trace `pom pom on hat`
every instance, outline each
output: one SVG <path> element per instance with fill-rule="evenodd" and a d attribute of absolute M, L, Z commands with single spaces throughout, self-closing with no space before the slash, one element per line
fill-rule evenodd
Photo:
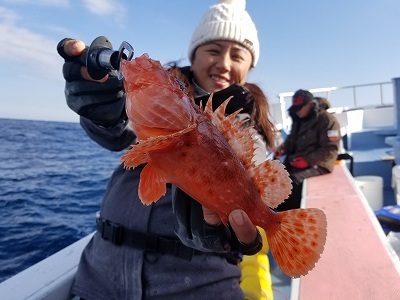
<path fill-rule="evenodd" d="M 201 21 L 192 36 L 189 47 L 189 58 L 192 62 L 194 52 L 199 46 L 211 41 L 220 40 L 227 40 L 236 42 L 246 47 L 251 52 L 253 59 L 252 67 L 256 65 L 259 58 L 259 42 L 255 25 L 250 16 L 245 9 L 246 4 L 246 0 L 220 0 L 217 4 L 210 6 L 208 10 L 204 15 Z"/>

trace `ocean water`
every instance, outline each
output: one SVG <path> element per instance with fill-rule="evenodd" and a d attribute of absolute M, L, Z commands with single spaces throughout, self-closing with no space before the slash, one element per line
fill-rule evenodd
<path fill-rule="evenodd" d="M 4 119 L 0 119 L 0 282 L 14 275 L 67 246 L 95 230 L 95 214 L 99 209 L 108 180 L 116 166 L 122 153 L 111 152 L 101 147 L 88 138 L 78 123 L 56 122 Z"/>

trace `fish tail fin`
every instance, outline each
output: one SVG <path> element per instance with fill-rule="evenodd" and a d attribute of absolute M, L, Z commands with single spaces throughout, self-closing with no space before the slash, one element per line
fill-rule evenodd
<path fill-rule="evenodd" d="M 297 209 L 279 212 L 277 214 L 278 221 L 274 227 L 266 223 L 264 228 L 266 232 L 270 249 L 275 260 L 285 274 L 293 278 L 305 275 L 314 267 L 320 256 L 323 251 L 326 239 L 327 231 L 327 224 L 326 217 L 323 211 L 315 208 L 309 208 L 307 209 Z"/>

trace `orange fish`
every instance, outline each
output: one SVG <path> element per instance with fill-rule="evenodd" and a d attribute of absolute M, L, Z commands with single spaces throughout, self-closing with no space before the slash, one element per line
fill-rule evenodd
<path fill-rule="evenodd" d="M 283 165 L 278 161 L 265 160 L 262 164 L 255 165 L 253 161 L 254 143 L 252 136 L 256 130 L 243 126 L 244 122 L 235 122 L 235 117 L 241 110 L 225 117 L 225 109 L 230 99 L 228 99 L 213 112 L 211 96 L 203 111 L 181 89 L 177 80 L 157 62 L 145 54 L 131 61 L 123 61 L 121 67 L 126 93 L 126 111 L 139 142 L 120 158 L 126 168 L 130 168 L 143 164 L 147 164 L 141 173 L 138 193 L 142 202 L 147 205 L 155 202 L 166 193 L 166 183 L 172 183 L 203 205 L 218 214 L 224 224 L 228 223 L 228 216 L 234 209 L 243 209 L 254 223 L 265 230 L 271 251 L 276 261 L 284 273 L 291 277 L 298 277 L 306 274 L 312 269 L 322 253 L 326 238 L 326 218 L 324 213 L 317 209 L 299 209 L 282 212 L 276 212 L 272 210 L 285 200 L 291 192 L 291 182 Z"/>

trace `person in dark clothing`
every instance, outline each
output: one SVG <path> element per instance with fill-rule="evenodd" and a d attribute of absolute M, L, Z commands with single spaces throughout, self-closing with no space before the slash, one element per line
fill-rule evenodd
<path fill-rule="evenodd" d="M 88 300 L 118 299 L 244 299 L 243 293 L 239 285 L 241 272 L 238 263 L 242 255 L 256 254 L 263 247 L 260 235 L 244 211 L 236 210 L 230 214 L 228 227 L 221 223 L 218 216 L 205 208 L 176 187 L 168 185 L 166 195 L 150 206 L 142 205 L 137 192 L 142 166 L 127 170 L 119 164 L 109 181 L 97 219 L 97 231 L 83 252 L 71 293 Z M 258 86 L 246 82 L 247 73 L 257 64 L 259 56 L 259 45 L 256 28 L 246 10 L 244 0 L 222 0 L 207 11 L 193 35 L 189 47 L 189 57 L 191 65 L 187 67 L 169 66 L 169 70 L 185 84 L 188 94 L 198 105 L 213 93 L 213 104 L 220 103 L 230 96 L 234 96 L 227 108 L 227 114 L 234 113 L 239 107 L 244 109 L 237 116 L 238 121 L 248 119 L 247 126 L 252 125 L 257 131 L 253 138 L 256 144 L 254 162 L 259 163 L 266 159 L 266 153 L 274 146 L 274 128 L 268 117 L 269 107 L 266 97 Z M 80 115 L 80 123 L 90 138 L 103 147 L 113 151 L 122 151 L 136 142 L 136 137 L 130 126 L 125 111 L 125 93 L 123 84 L 112 71 L 102 80 L 93 80 L 89 75 L 86 68 L 75 59 L 86 47 L 82 41 L 64 39 L 59 43 L 58 51 L 65 60 L 63 71 L 66 82 L 65 94 L 68 106 Z"/>
<path fill-rule="evenodd" d="M 277 207 L 277 211 L 282 211 L 301 207 L 301 200 L 303 183 L 304 179 L 314 176 L 322 175 L 332 172 L 337 157 L 341 139 L 339 123 L 335 117 L 324 109 L 320 109 L 317 101 L 309 91 L 299 89 L 293 94 L 292 101 L 292 105 L 289 109 L 289 114 L 292 119 L 292 126 L 289 134 L 281 145 L 279 145 L 275 154 L 276 159 L 284 156 L 284 163 L 291 177 L 293 189 L 291 195 L 281 204 Z"/>

